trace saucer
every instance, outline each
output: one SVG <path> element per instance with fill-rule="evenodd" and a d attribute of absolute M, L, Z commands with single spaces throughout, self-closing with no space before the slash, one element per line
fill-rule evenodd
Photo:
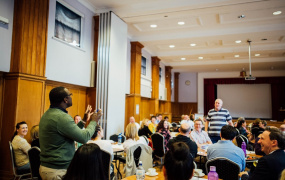
<path fill-rule="evenodd" d="M 194 176 L 197 177 L 204 177 L 206 175 L 203 173 L 199 174 L 199 176 L 196 172 L 196 175 L 194 172 Z"/>
<path fill-rule="evenodd" d="M 159 174 L 156 172 L 153 174 L 149 174 L 147 171 L 146 174 L 148 176 L 157 176 Z"/>

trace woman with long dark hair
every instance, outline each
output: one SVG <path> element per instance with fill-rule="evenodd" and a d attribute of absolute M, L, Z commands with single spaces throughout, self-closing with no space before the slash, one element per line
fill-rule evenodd
<path fill-rule="evenodd" d="M 90 144 L 86 144 L 79 147 L 74 156 L 67 170 L 66 174 L 63 178 L 63 180 L 107 180 L 106 174 L 105 176 L 104 173 L 100 148 L 97 144 L 92 143 Z"/>
<path fill-rule="evenodd" d="M 165 150 L 168 151 L 168 147 L 167 145 L 171 137 L 170 133 L 169 128 L 168 122 L 165 120 L 161 120 L 158 125 L 157 128 L 156 132 L 157 132 L 164 136 L 164 140 Z"/>
<path fill-rule="evenodd" d="M 18 174 L 22 174 L 29 173 L 30 171 L 30 167 L 28 155 L 28 151 L 31 147 L 31 146 L 24 137 L 25 136 L 27 135 L 28 129 L 27 123 L 24 121 L 17 123 L 16 128 L 16 129 L 12 138 L 12 145 L 15 157 L 15 163 L 17 167 L 17 170 Z"/>

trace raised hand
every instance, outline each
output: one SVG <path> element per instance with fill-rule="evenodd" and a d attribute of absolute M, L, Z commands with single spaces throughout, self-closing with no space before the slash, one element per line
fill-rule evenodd
<path fill-rule="evenodd" d="M 85 122 L 89 121 L 92 114 L 93 114 L 92 110 L 92 106 L 90 105 L 88 105 L 86 111 L 84 115 L 83 121 Z"/>
<path fill-rule="evenodd" d="M 91 116 L 91 121 L 94 121 L 98 122 L 102 115 L 103 115 L 103 112 L 100 108 L 96 113 L 95 110 Z"/>

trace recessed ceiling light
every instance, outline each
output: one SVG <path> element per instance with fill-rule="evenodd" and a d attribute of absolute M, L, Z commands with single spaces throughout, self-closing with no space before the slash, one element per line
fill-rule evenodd
<path fill-rule="evenodd" d="M 260 54 L 255 54 L 255 56 L 260 56 Z"/>
<path fill-rule="evenodd" d="M 181 22 L 183 21 L 177 23 L 180 25 L 184 25 L 185 23 L 186 22 Z"/>
<path fill-rule="evenodd" d="M 239 15 L 238 18 L 240 19 L 245 18 L 245 15 Z"/>
<path fill-rule="evenodd" d="M 199 59 L 203 59 L 203 57 L 198 57 Z"/>
<path fill-rule="evenodd" d="M 277 11 L 273 12 L 273 15 L 279 15 L 283 12 L 281 11 Z"/>
<path fill-rule="evenodd" d="M 193 43 L 189 45 L 192 46 L 192 47 L 197 45 L 194 43 Z"/>
<path fill-rule="evenodd" d="M 237 40 L 234 42 L 238 43 L 241 43 L 241 40 Z"/>
<path fill-rule="evenodd" d="M 156 28 L 158 26 L 155 24 L 150 25 L 151 28 Z"/>
<path fill-rule="evenodd" d="M 174 45 L 169 45 L 170 48 L 174 48 L 176 46 Z"/>
<path fill-rule="evenodd" d="M 181 60 L 186 60 L 186 58 L 181 58 Z"/>
<path fill-rule="evenodd" d="M 216 71 L 219 71 L 219 69 L 216 69 Z"/>
<path fill-rule="evenodd" d="M 240 56 L 238 55 L 234 55 L 234 57 L 238 58 Z"/>

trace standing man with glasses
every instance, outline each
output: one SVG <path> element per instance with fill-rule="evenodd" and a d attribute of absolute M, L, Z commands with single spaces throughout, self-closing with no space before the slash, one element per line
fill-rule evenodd
<path fill-rule="evenodd" d="M 72 159 L 75 152 L 75 146 L 74 141 L 84 144 L 88 141 L 95 132 L 95 128 L 102 114 L 102 110 L 93 113 L 89 109 L 84 116 L 83 120 L 76 124 L 73 119 L 68 113 L 66 109 L 72 106 L 72 95 L 67 88 L 61 87 L 56 87 L 50 91 L 49 95 L 50 103 L 50 108 L 45 112 L 40 121 L 39 128 L 39 138 L 41 146 L 40 161 L 41 161 L 40 170 L 40 174 L 43 180 L 53 180 L 60 179 L 64 176 L 69 165 Z M 91 116 L 89 125 L 83 131 L 82 128 L 83 128 L 88 116 Z"/>
<path fill-rule="evenodd" d="M 232 118 L 228 110 L 223 108 L 222 109 L 223 101 L 220 99 L 216 99 L 215 102 L 214 107 L 215 105 L 214 109 L 212 109 L 208 112 L 207 121 L 205 125 L 205 129 L 206 133 L 209 129 L 209 131 L 208 133 L 212 143 L 216 143 L 219 139 L 220 141 L 220 136 L 221 128 L 225 125 L 227 125 L 227 121 L 229 125 L 233 126 L 232 119 Z M 210 122 L 210 126 L 209 128 L 209 124 Z"/>

